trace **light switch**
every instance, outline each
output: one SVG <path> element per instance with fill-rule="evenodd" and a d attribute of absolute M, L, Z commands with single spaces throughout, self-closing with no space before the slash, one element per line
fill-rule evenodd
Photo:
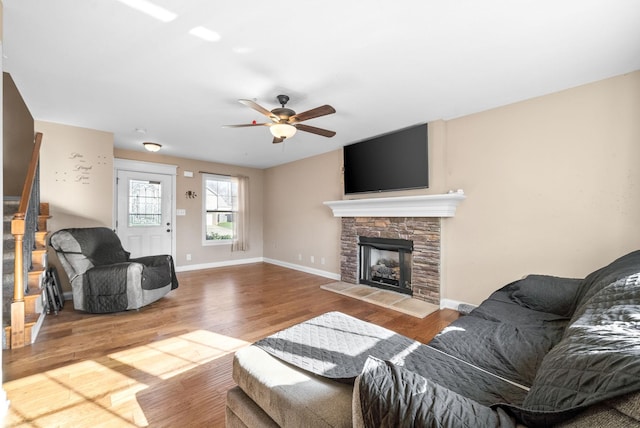
<path fill-rule="evenodd" d="M 185 216 L 186 214 L 186 209 L 177 209 L 176 211 L 176 215 L 179 216 Z"/>
<path fill-rule="evenodd" d="M 193 172 L 191 171 L 186 171 L 186 169 L 183 173 L 184 177 L 193 177 Z"/>

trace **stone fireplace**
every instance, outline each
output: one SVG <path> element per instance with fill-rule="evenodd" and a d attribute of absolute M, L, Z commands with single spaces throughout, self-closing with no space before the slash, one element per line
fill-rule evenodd
<path fill-rule="evenodd" d="M 440 299 L 440 218 L 399 217 L 342 217 L 341 246 L 341 280 L 345 282 L 359 284 L 359 237 L 373 237 L 413 241 L 413 249 L 411 257 L 410 291 L 393 290 L 410 294 L 415 298 L 439 305 Z"/>
<path fill-rule="evenodd" d="M 405 290 L 393 289 L 407 294 L 411 294 L 414 298 L 438 305 L 440 304 L 441 258 L 441 226 L 442 218 L 454 216 L 457 206 L 465 197 L 464 193 L 460 190 L 443 195 L 431 195 L 333 201 L 325 202 L 333 211 L 335 217 L 342 217 L 340 281 L 356 284 L 367 284 L 360 273 L 362 262 L 366 265 L 373 261 L 362 261 L 360 240 L 364 237 L 364 241 L 372 240 L 377 243 L 380 238 L 395 241 L 410 241 L 412 245 L 410 256 L 409 280 L 404 284 L 389 271 L 395 269 L 383 263 L 385 267 L 380 269 L 390 274 L 393 281 L 400 281 L 399 286 L 406 286 Z M 385 283 L 385 279 L 378 278 L 377 282 Z"/>

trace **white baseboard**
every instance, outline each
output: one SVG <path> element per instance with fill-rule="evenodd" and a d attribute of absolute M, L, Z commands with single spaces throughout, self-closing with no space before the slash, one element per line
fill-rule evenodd
<path fill-rule="evenodd" d="M 243 259 L 192 265 L 180 266 L 175 266 L 176 272 L 181 272 L 237 265 L 263 262 L 280 266 L 327 278 L 333 280 L 340 281 L 341 277 L 339 273 L 335 273 L 300 265 L 268 258 L 253 258 L 249 259 Z M 449 309 L 458 310 L 459 305 L 463 304 L 473 306 L 477 306 L 468 303 L 451 299 L 443 299 L 440 300 L 440 309 Z M 73 300 L 72 292 L 68 291 L 63 293 L 64 300 Z"/>
<path fill-rule="evenodd" d="M 440 300 L 440 309 L 449 309 L 458 310 L 458 307 L 462 304 L 472 306 L 474 307 L 477 306 L 472 304 L 460 301 L 449 299 L 444 299 L 444 298 Z"/>
<path fill-rule="evenodd" d="M 0 420 L 4 421 L 6 416 L 8 413 L 10 402 L 8 399 L 6 392 L 3 388 L 0 388 Z"/>
<path fill-rule="evenodd" d="M 296 270 L 315 275 L 320 276 L 338 281 L 341 279 L 340 274 L 326 271 L 305 266 L 294 264 L 273 259 L 265 258 L 264 262 Z"/>
<path fill-rule="evenodd" d="M 176 272 L 181 272 L 214 268 L 238 265 L 255 263 L 259 263 L 264 261 L 264 259 L 259 257 L 259 258 L 242 259 L 222 261 L 223 262 L 216 262 L 200 264 L 177 266 L 175 268 Z"/>
<path fill-rule="evenodd" d="M 41 312 L 36 323 L 32 328 L 31 335 L 31 344 L 35 343 L 36 339 L 43 324 L 46 316 L 45 312 Z"/>

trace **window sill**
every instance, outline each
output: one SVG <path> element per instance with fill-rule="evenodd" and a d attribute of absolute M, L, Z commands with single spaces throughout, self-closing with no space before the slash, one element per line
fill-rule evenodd
<path fill-rule="evenodd" d="M 204 246 L 217 246 L 228 245 L 232 245 L 233 241 L 233 240 L 229 239 L 231 240 L 207 240 L 202 242 L 203 247 Z"/>

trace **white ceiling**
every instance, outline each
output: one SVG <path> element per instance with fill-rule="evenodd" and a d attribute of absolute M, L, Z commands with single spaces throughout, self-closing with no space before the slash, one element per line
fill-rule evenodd
<path fill-rule="evenodd" d="M 163 154 L 209 161 L 264 168 L 327 152 L 357 141 L 419 123 L 454 118 L 640 69 L 640 0 L 416 0 L 376 1 L 332 0 L 279 3 L 261 1 L 149 0 L 177 16 L 166 23 L 115 0 L 4 0 L 3 68 L 12 76 L 35 119 L 113 132 L 117 148 L 143 151 L 142 141 L 162 143 Z M 299 112 L 329 103 L 338 113 L 310 120 L 304 123 L 338 132 L 332 139 L 300 131 L 284 144 L 273 144 L 267 127 L 231 129 L 221 125 L 265 121 L 263 115 L 237 102 L 239 98 L 252 99 L 269 110 L 278 106 L 276 96 L 281 93 L 291 96 L 287 107 Z M 220 39 L 210 43 L 188 33 L 199 25 L 219 33 Z"/>

